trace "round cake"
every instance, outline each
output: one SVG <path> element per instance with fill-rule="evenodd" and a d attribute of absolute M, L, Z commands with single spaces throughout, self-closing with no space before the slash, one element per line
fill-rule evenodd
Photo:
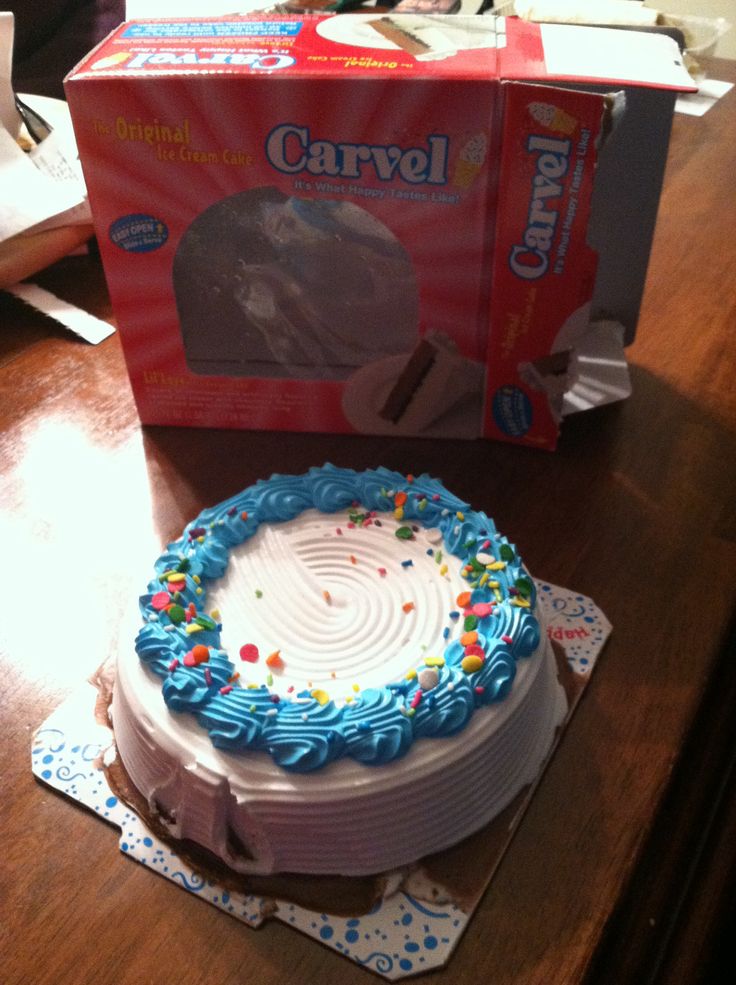
<path fill-rule="evenodd" d="M 405 476 L 384 468 L 362 472 L 326 465 L 302 475 L 274 475 L 200 515 L 155 563 L 155 574 L 140 602 L 142 624 L 134 644 L 119 653 L 111 710 L 116 746 L 129 781 L 173 837 L 200 846 L 237 874 L 291 873 L 356 876 L 393 871 L 455 844 L 482 828 L 537 777 L 567 708 L 554 656 L 538 614 L 535 586 L 515 549 L 484 513 L 473 510 L 430 476 Z"/>

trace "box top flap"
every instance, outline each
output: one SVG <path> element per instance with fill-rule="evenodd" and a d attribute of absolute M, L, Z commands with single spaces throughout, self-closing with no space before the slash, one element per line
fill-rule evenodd
<path fill-rule="evenodd" d="M 525 81 L 636 85 L 685 91 L 696 89 L 684 67 L 676 43 L 664 36 L 580 26 L 530 23 L 516 18 L 388 13 L 321 16 L 230 15 L 226 17 L 150 19 L 125 22 L 80 63 L 70 77 L 168 76 L 206 74 L 235 75 L 267 74 L 320 77 L 388 77 L 482 79 L 502 78 Z"/>
<path fill-rule="evenodd" d="M 494 79 L 497 74 L 496 46 L 505 42 L 502 26 L 493 18 L 455 15 L 447 16 L 402 15 L 389 13 L 318 16 L 230 15 L 226 17 L 136 20 L 123 23 L 77 66 L 69 78 L 201 75 L 246 76 L 254 74 L 299 77 L 339 78 L 352 77 L 482 80 Z"/>
<path fill-rule="evenodd" d="M 667 36 L 632 31 L 564 24 L 533 24 L 517 18 L 508 18 L 506 24 L 508 44 L 499 54 L 499 73 L 503 78 L 515 80 L 625 85 L 667 89 L 677 91 L 693 91 L 697 89 L 685 67 L 677 44 Z"/>

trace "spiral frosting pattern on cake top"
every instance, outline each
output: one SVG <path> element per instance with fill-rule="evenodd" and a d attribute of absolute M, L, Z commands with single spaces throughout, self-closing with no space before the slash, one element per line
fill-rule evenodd
<path fill-rule="evenodd" d="M 533 654 L 541 642 L 534 587 L 516 551 L 485 514 L 473 510 L 430 476 L 408 476 L 383 468 L 362 472 L 326 465 L 301 475 L 276 475 L 201 513 L 155 563 L 155 575 L 139 602 L 144 621 L 135 643 L 140 660 L 163 680 L 162 696 L 171 711 L 194 714 L 216 747 L 238 753 L 268 753 L 281 768 L 306 774 L 345 756 L 369 766 L 388 763 L 406 754 L 414 742 L 459 733 L 485 705 L 503 700 L 513 687 L 517 661 Z"/>

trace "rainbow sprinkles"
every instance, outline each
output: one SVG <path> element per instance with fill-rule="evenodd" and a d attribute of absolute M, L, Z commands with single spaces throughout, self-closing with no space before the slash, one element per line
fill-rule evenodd
<path fill-rule="evenodd" d="M 473 510 L 430 476 L 408 476 L 383 468 L 362 472 L 326 465 L 300 475 L 276 475 L 201 513 L 155 563 L 155 575 L 140 603 L 144 623 L 135 642 L 141 662 L 163 680 L 162 695 L 170 711 L 192 713 L 218 749 L 240 753 L 265 752 L 283 770 L 308 774 L 344 757 L 366 765 L 383 765 L 404 756 L 416 741 L 457 735 L 484 706 L 503 701 L 512 691 L 518 661 L 533 655 L 540 645 L 535 588 L 516 551 L 485 514 Z M 228 611 L 218 611 L 217 593 L 238 604 L 232 630 Z"/>

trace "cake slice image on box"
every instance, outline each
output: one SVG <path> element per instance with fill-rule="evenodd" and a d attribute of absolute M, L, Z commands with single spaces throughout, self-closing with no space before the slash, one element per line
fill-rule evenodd
<path fill-rule="evenodd" d="M 320 22 L 316 29 L 319 35 L 330 42 L 364 48 L 375 48 L 387 50 L 401 50 L 421 61 L 441 60 L 466 50 L 496 48 L 498 41 L 496 19 L 460 14 L 449 15 L 405 8 L 398 4 L 390 13 L 349 13 L 337 14 Z"/>
<path fill-rule="evenodd" d="M 559 420 L 571 414 L 625 399 L 631 394 L 631 380 L 625 353 L 624 326 L 612 319 L 590 319 L 590 305 L 585 305 L 573 313 L 562 325 L 549 353 L 534 360 L 521 362 L 518 366 L 519 377 L 530 389 L 546 394 L 553 417 Z"/>
<path fill-rule="evenodd" d="M 565 394 L 570 390 L 574 382 L 574 359 L 572 359 L 572 349 L 554 352 L 531 361 L 519 363 L 519 377 L 530 388 L 545 393 L 549 400 L 552 411 L 559 417 L 561 413 L 562 402 Z"/>
<path fill-rule="evenodd" d="M 352 202 L 287 196 L 273 187 L 242 191 L 210 206 L 195 219 L 181 239 L 173 264 L 173 283 L 187 364 L 196 374 L 325 380 L 345 378 L 362 365 L 410 350 L 418 338 L 418 295 L 413 265 L 404 247 L 380 221 Z M 391 333 L 383 331 L 391 323 Z"/>
<path fill-rule="evenodd" d="M 485 375 L 484 365 L 463 355 L 449 338 L 439 333 L 427 333 L 410 352 L 402 356 L 393 356 L 365 366 L 347 380 L 343 396 L 343 410 L 349 422 L 358 432 L 380 434 L 471 437 L 479 434 Z"/>
<path fill-rule="evenodd" d="M 483 20 L 459 16 L 427 16 L 416 14 L 384 16 L 370 22 L 370 26 L 383 37 L 419 60 L 435 60 L 449 57 L 461 51 L 479 47 L 494 47 L 496 42 L 495 27 L 488 27 Z"/>

